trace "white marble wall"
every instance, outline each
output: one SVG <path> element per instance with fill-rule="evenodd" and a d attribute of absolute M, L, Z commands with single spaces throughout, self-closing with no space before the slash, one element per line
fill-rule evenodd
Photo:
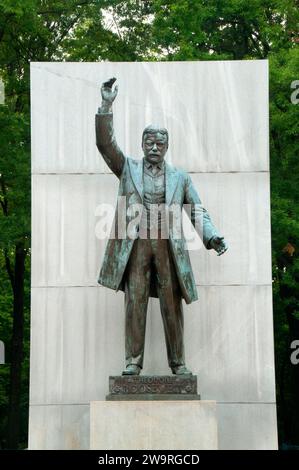
<path fill-rule="evenodd" d="M 276 428 L 273 344 L 268 142 L 268 77 L 266 61 L 229 61 L 223 62 L 155 63 L 35 63 L 31 64 L 32 108 L 32 315 L 30 411 L 30 448 L 88 448 L 89 402 L 104 399 L 108 385 L 108 374 L 119 374 L 124 365 L 124 326 L 123 295 L 99 286 L 95 283 L 106 243 L 96 238 L 95 227 L 98 220 L 95 211 L 98 204 L 116 201 L 117 181 L 100 157 L 95 146 L 94 115 L 100 100 L 99 84 L 113 75 L 119 79 L 119 93 L 115 106 L 115 127 L 118 143 L 127 154 L 141 158 L 140 140 L 143 128 L 151 122 L 157 122 L 169 128 L 170 137 L 169 162 L 188 170 L 215 224 L 228 240 L 231 249 L 222 258 L 204 248 L 190 253 L 201 300 L 185 307 L 186 362 L 199 377 L 200 392 L 204 400 L 218 400 L 219 448 L 275 448 L 277 444 Z M 162 326 L 157 300 L 152 300 L 149 307 L 144 373 L 168 373 Z"/>

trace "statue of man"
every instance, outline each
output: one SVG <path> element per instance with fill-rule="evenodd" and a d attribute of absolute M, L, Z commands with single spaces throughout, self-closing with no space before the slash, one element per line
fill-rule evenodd
<path fill-rule="evenodd" d="M 136 225 L 134 235 L 127 232 L 125 236 L 117 233 L 108 241 L 98 282 L 104 286 L 125 292 L 125 333 L 126 367 L 122 375 L 139 375 L 143 365 L 147 307 L 149 296 L 159 297 L 160 305 L 164 328 L 169 366 L 175 375 L 192 375 L 185 364 L 184 347 L 182 297 L 188 304 L 198 299 L 197 291 L 184 236 L 176 237 L 174 233 L 174 227 L 168 222 L 167 238 L 165 232 L 167 210 L 158 211 L 158 216 L 154 222 L 156 237 L 151 236 L 153 225 L 151 221 L 152 207 L 167 207 L 174 206 L 179 207 L 180 214 L 185 203 L 191 207 L 190 220 L 195 227 L 202 227 L 199 231 L 205 247 L 214 250 L 221 256 L 227 249 L 226 241 L 218 233 L 212 222 L 208 213 L 204 208 L 188 174 L 166 163 L 164 158 L 168 148 L 168 133 L 166 129 L 151 125 L 145 128 L 142 138 L 143 159 L 137 160 L 125 156 L 117 144 L 114 136 L 112 106 L 118 91 L 117 86 L 113 89 L 116 78 L 104 82 L 101 88 L 102 104 L 96 115 L 96 141 L 98 149 L 109 167 L 119 179 L 119 197 L 125 198 L 126 222 L 128 227 L 135 217 L 134 204 L 142 205 L 142 213 L 140 223 Z M 118 203 L 115 215 L 116 226 L 121 207 Z"/>

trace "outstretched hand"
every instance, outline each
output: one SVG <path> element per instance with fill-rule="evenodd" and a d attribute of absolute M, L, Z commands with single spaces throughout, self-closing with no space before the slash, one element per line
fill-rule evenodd
<path fill-rule="evenodd" d="M 223 237 L 214 236 L 210 241 L 210 247 L 214 249 L 217 252 L 218 256 L 219 256 L 226 252 L 228 248 L 228 246 L 225 241 Z"/>
<path fill-rule="evenodd" d="M 112 104 L 116 97 L 118 92 L 118 88 L 117 84 L 114 88 L 114 91 L 112 88 L 113 85 L 116 80 L 114 77 L 110 79 L 102 84 L 101 89 L 101 93 L 103 101 L 108 102 L 106 103 Z"/>

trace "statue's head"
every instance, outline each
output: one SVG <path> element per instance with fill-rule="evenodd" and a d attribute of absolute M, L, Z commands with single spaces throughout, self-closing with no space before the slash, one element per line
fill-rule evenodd
<path fill-rule="evenodd" d="M 142 146 L 145 158 L 152 163 L 159 163 L 163 160 L 168 148 L 168 132 L 165 128 L 161 128 L 155 125 L 150 125 L 145 128 L 143 132 L 142 139 Z"/>

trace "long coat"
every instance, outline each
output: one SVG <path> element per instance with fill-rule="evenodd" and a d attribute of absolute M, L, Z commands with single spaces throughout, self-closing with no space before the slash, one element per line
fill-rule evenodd
<path fill-rule="evenodd" d="M 135 212 L 128 210 L 133 204 L 142 204 L 143 198 L 143 160 L 136 160 L 125 156 L 116 143 L 113 130 L 113 118 L 112 113 L 103 113 L 99 111 L 96 115 L 96 129 L 97 147 L 108 165 L 119 179 L 119 186 L 118 197 L 122 197 L 121 201 L 125 201 L 126 213 L 126 225 L 128 226 L 136 216 Z M 165 162 L 165 202 L 166 206 L 178 205 L 182 209 L 184 204 L 190 205 L 190 220 L 195 227 L 201 227 L 200 235 L 206 248 L 210 249 L 209 242 L 214 236 L 218 236 L 218 232 L 214 226 L 207 211 L 202 205 L 198 194 L 194 187 L 190 177 L 187 173 L 170 165 Z M 119 237 L 117 224 L 119 208 L 117 204 L 113 227 L 113 237 L 109 238 L 106 248 L 103 261 L 98 280 L 99 284 L 115 290 L 124 290 L 124 275 L 134 243 L 138 235 L 138 225 L 135 238 L 128 234 L 123 238 Z M 198 299 L 197 291 L 184 236 L 177 238 L 174 232 L 174 228 L 170 223 L 169 228 L 169 241 L 175 267 L 181 290 L 181 295 L 188 304 Z M 151 296 L 157 297 L 157 293 L 154 278 L 151 279 Z"/>

